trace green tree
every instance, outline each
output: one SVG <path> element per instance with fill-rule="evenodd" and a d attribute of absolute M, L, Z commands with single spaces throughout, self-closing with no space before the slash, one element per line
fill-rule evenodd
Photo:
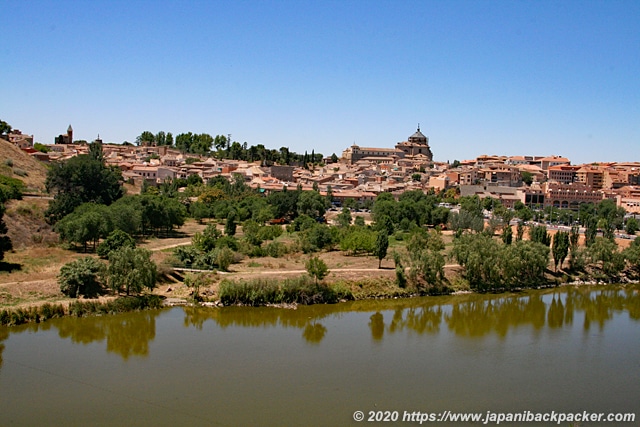
<path fill-rule="evenodd" d="M 511 245 L 513 238 L 513 233 L 512 228 L 510 225 L 506 225 L 503 229 L 501 237 L 503 242 L 507 245 Z"/>
<path fill-rule="evenodd" d="M 215 224 L 209 224 L 202 233 L 196 232 L 192 239 L 192 243 L 199 251 L 204 252 L 209 252 L 216 248 L 218 239 L 223 236 L 221 232 L 217 229 Z"/>
<path fill-rule="evenodd" d="M 551 238 L 547 231 L 546 226 L 542 225 L 532 225 L 529 229 L 529 239 L 534 242 L 538 242 L 547 246 L 550 246 L 551 242 Z"/>
<path fill-rule="evenodd" d="M 7 235 L 8 229 L 3 219 L 5 211 L 5 207 L 3 203 L 0 203 L 0 261 L 4 259 L 4 254 L 8 251 L 12 250 L 12 244 L 11 239 Z"/>
<path fill-rule="evenodd" d="M 525 230 L 523 222 L 519 222 L 517 226 L 516 237 L 516 241 L 519 241 L 523 240 L 524 232 Z"/>
<path fill-rule="evenodd" d="M 306 269 L 309 275 L 315 279 L 316 284 L 324 279 L 328 274 L 329 270 L 325 262 L 317 256 L 314 256 L 309 258 L 305 264 Z"/>
<path fill-rule="evenodd" d="M 585 244 L 588 248 L 594 243 L 597 235 L 597 219 L 593 216 L 589 216 L 585 222 Z"/>
<path fill-rule="evenodd" d="M 603 273 L 610 276 L 619 274 L 624 269 L 624 255 L 618 251 L 617 244 L 612 240 L 602 237 L 597 237 L 592 245 L 588 248 L 588 253 L 592 263 L 600 263 Z"/>
<path fill-rule="evenodd" d="M 107 212 L 107 208 L 102 205 L 98 205 L 94 203 L 86 203 L 77 207 L 73 212 L 66 216 L 55 225 L 55 230 L 60 233 L 60 238 L 64 241 L 81 245 L 86 253 L 88 243 L 93 242 L 94 250 L 100 237 L 106 237 L 111 230 L 111 226 Z"/>
<path fill-rule="evenodd" d="M 12 130 L 12 127 L 6 122 L 2 120 L 0 120 L 0 135 L 5 135 L 9 134 Z"/>
<path fill-rule="evenodd" d="M 145 288 L 151 290 L 156 287 L 157 271 L 156 265 L 151 259 L 151 252 L 142 248 L 123 247 L 114 251 L 109 254 L 109 263 L 106 274 L 107 281 L 109 288 L 116 292 L 124 291 L 128 296 L 131 292 L 138 294 Z"/>
<path fill-rule="evenodd" d="M 102 291 L 102 278 L 104 271 L 104 264 L 95 258 L 89 257 L 84 257 L 66 264 L 61 267 L 58 277 L 58 281 L 62 293 L 72 298 L 83 296 L 91 298 L 95 297 Z"/>
<path fill-rule="evenodd" d="M 230 210 L 225 223 L 224 233 L 228 236 L 234 236 L 236 232 L 237 224 L 237 215 L 236 211 L 232 209 L 233 210 Z"/>
<path fill-rule="evenodd" d="M 639 229 L 639 225 L 638 222 L 635 217 L 631 217 L 627 220 L 625 229 L 626 233 L 627 233 L 634 236 Z"/>
<path fill-rule="evenodd" d="M 389 244 L 388 233 L 387 235 L 386 230 L 379 230 L 377 234 L 374 251 L 374 255 L 379 259 L 379 270 L 381 267 L 381 261 L 386 257 Z"/>
<path fill-rule="evenodd" d="M 148 144 L 152 144 L 156 142 L 155 140 L 155 136 L 152 132 L 148 131 L 143 131 L 140 135 L 136 137 L 136 144 L 139 145 Z"/>
<path fill-rule="evenodd" d="M 533 182 L 533 174 L 530 172 L 526 171 L 522 171 L 521 174 L 522 180 L 526 185 L 530 186 Z"/>
<path fill-rule="evenodd" d="M 348 227 L 351 225 L 352 219 L 351 213 L 349 208 L 343 208 L 340 214 L 338 214 L 337 218 L 336 218 L 340 227 Z"/>
<path fill-rule="evenodd" d="M 318 218 L 324 215 L 328 206 L 325 198 L 320 195 L 317 191 L 303 191 L 299 198 L 297 205 L 297 210 L 299 215 L 305 214 L 313 218 Z"/>
<path fill-rule="evenodd" d="M 111 232 L 103 242 L 98 245 L 97 250 L 98 255 L 103 258 L 107 258 L 110 252 L 121 248 L 125 246 L 135 248 L 135 240 L 128 234 L 120 229 L 116 229 Z"/>
<path fill-rule="evenodd" d="M 121 184 L 122 176 L 120 169 L 116 167 L 107 167 L 101 161 L 93 159 L 87 155 L 78 155 L 66 161 L 52 165 L 48 172 L 45 184 L 48 192 L 54 194 L 54 198 L 50 203 L 45 215 L 51 223 L 55 223 L 83 203 L 91 202 L 99 204 L 109 205 L 124 195 L 124 191 Z"/>
<path fill-rule="evenodd" d="M 559 231 L 553 236 L 552 253 L 554 261 L 554 267 L 557 272 L 558 264 L 562 269 L 562 265 L 567 256 L 568 256 L 570 244 L 570 237 L 568 232 Z"/>

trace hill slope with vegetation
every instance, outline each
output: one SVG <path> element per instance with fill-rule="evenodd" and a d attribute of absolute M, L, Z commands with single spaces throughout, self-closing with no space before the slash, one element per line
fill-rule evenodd
<path fill-rule="evenodd" d="M 45 165 L 11 143 L 1 138 L 0 141 L 0 174 L 13 178 L 19 179 L 25 184 L 27 192 L 36 192 L 40 193 L 45 191 L 45 182 L 47 174 L 47 169 Z"/>

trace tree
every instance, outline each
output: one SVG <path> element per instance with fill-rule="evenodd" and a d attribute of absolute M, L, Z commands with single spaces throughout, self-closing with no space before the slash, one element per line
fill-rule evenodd
<path fill-rule="evenodd" d="M 351 214 L 350 209 L 346 208 L 343 208 L 340 214 L 338 214 L 337 218 L 336 218 L 340 227 L 349 227 L 351 224 L 352 218 Z"/>
<path fill-rule="evenodd" d="M 596 237 L 594 243 L 589 247 L 588 252 L 592 262 L 597 263 L 599 262 L 603 272 L 608 275 L 615 275 L 624 269 L 624 255 L 618 251 L 618 247 L 615 241 L 602 237 Z"/>
<path fill-rule="evenodd" d="M 151 290 L 156 287 L 157 269 L 156 265 L 151 259 L 151 252 L 142 248 L 123 247 L 114 251 L 109 254 L 109 263 L 106 273 L 107 281 L 109 288 L 116 292 L 124 290 L 127 296 L 132 292 L 138 294 L 145 288 Z"/>
<path fill-rule="evenodd" d="M 639 228 L 639 226 L 638 222 L 635 217 L 630 217 L 627 221 L 625 230 L 627 234 L 634 235 L 635 235 Z"/>
<path fill-rule="evenodd" d="M 325 262 L 317 256 L 309 257 L 309 260 L 305 264 L 306 269 L 309 275 L 315 279 L 316 284 L 324 278 L 329 272 L 328 268 Z"/>
<path fill-rule="evenodd" d="M 124 195 L 124 191 L 121 184 L 122 176 L 119 168 L 106 166 L 100 161 L 92 158 L 88 155 L 78 155 L 66 161 L 52 165 L 48 172 L 45 184 L 48 192 L 54 194 L 54 199 L 50 202 L 49 207 L 45 213 L 49 222 L 54 223 L 73 211 L 78 206 L 84 203 L 91 202 L 99 204 L 109 205 Z"/>
<path fill-rule="evenodd" d="M 531 241 L 541 243 L 549 247 L 551 243 L 551 238 L 547 231 L 546 226 L 542 225 L 538 226 L 534 225 L 529 228 L 529 237 Z"/>
<path fill-rule="evenodd" d="M 0 203 L 0 261 L 4 259 L 5 252 L 9 251 L 13 248 L 11 240 L 7 235 L 8 229 L 3 219 L 3 216 L 5 212 L 5 207 L 3 203 Z"/>
<path fill-rule="evenodd" d="M 533 174 L 530 172 L 526 171 L 522 171 L 521 174 L 522 180 L 526 185 L 530 186 L 533 182 Z"/>
<path fill-rule="evenodd" d="M 299 215 L 305 214 L 313 218 L 317 218 L 321 217 L 325 214 L 327 207 L 327 203 L 326 199 L 321 196 L 318 192 L 314 191 L 303 191 L 298 200 L 297 206 L 297 210 Z"/>
<path fill-rule="evenodd" d="M 12 127 L 6 122 L 2 120 L 0 120 L 0 135 L 5 135 L 9 134 L 12 130 Z"/>
<path fill-rule="evenodd" d="M 76 298 L 81 296 L 94 297 L 98 295 L 102 289 L 102 276 L 104 272 L 104 264 L 95 258 L 89 257 L 84 257 L 66 264 L 61 267 L 58 277 L 58 281 L 62 293 L 72 298 Z"/>
<path fill-rule="evenodd" d="M 510 225 L 506 225 L 503 229 L 502 236 L 501 235 L 502 240 L 506 245 L 510 245 L 512 243 L 513 237 L 513 233 L 512 228 Z"/>
<path fill-rule="evenodd" d="M 116 229 L 110 233 L 104 241 L 98 245 L 97 250 L 98 255 L 103 258 L 107 258 L 110 252 L 119 249 L 123 247 L 128 247 L 135 248 L 135 240 L 128 234 L 122 230 Z"/>
<path fill-rule="evenodd" d="M 237 220 L 237 215 L 236 211 L 232 209 L 233 210 L 230 210 L 226 220 L 224 231 L 225 235 L 230 236 L 234 236 L 236 232 Z"/>
<path fill-rule="evenodd" d="M 570 237 L 568 232 L 558 231 L 553 237 L 552 252 L 554 263 L 555 270 L 557 271 L 559 265 L 562 269 L 562 265 L 568 254 L 570 245 Z"/>
<path fill-rule="evenodd" d="M 155 136 L 152 132 L 148 131 L 144 131 L 137 137 L 136 138 L 136 145 L 153 144 L 155 141 L 156 143 Z"/>
<path fill-rule="evenodd" d="M 93 242 L 94 249 L 99 239 L 106 236 L 110 231 L 111 226 L 108 221 L 107 207 L 91 203 L 86 203 L 77 207 L 73 212 L 66 216 L 55 225 L 55 230 L 60 233 L 60 238 L 64 241 L 82 245 L 85 253 L 87 250 L 87 243 Z"/>
<path fill-rule="evenodd" d="M 379 259 L 379 270 L 381 267 L 381 261 L 386 257 L 389 244 L 388 235 L 386 230 L 380 230 L 377 234 L 374 251 L 374 255 Z"/>
<path fill-rule="evenodd" d="M 192 243 L 196 248 L 202 252 L 209 252 L 216 248 L 217 244 L 217 240 L 222 237 L 222 233 L 217 229 L 215 224 L 209 224 L 202 233 L 195 233 L 192 239 Z"/>

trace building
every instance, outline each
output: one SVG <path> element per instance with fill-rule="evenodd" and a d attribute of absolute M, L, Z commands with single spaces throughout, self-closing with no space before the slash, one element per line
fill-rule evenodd
<path fill-rule="evenodd" d="M 417 158 L 430 163 L 433 159 L 433 155 L 428 143 L 428 139 L 420 130 L 419 125 L 417 131 L 409 137 L 407 141 L 397 143 L 395 148 L 385 148 L 361 147 L 355 144 L 343 151 L 342 156 L 343 160 L 350 164 L 354 164 L 361 160 L 367 160 L 372 163 L 394 163 L 398 160 L 406 157 Z"/>
<path fill-rule="evenodd" d="M 7 137 L 9 142 L 10 142 L 17 146 L 21 149 L 27 149 L 33 147 L 33 135 L 29 135 L 23 134 L 19 129 L 14 129 L 8 133 Z"/>
<path fill-rule="evenodd" d="M 70 124 L 68 128 L 66 134 L 62 134 L 55 138 L 55 144 L 73 144 L 73 130 L 71 125 Z"/>
<path fill-rule="evenodd" d="M 595 165 L 585 165 L 576 170 L 576 181 L 592 188 L 593 189 L 603 189 L 604 174 L 604 170 L 601 166 Z"/>
<path fill-rule="evenodd" d="M 578 210 L 580 203 L 598 203 L 603 200 L 603 192 L 594 190 L 591 186 L 579 182 L 575 182 L 571 184 L 564 184 L 556 182 L 549 182 L 544 185 L 545 193 L 545 199 L 544 203 L 545 207 L 550 206 L 566 209 Z"/>
<path fill-rule="evenodd" d="M 549 181 L 557 182 L 564 184 L 568 184 L 572 183 L 576 181 L 576 173 L 580 168 L 579 166 L 561 165 L 557 165 L 548 167 L 548 177 Z"/>
<path fill-rule="evenodd" d="M 407 141 L 397 143 L 395 148 L 404 152 L 406 157 L 420 155 L 424 155 L 428 161 L 433 161 L 433 155 L 428 142 L 428 138 L 420 131 L 420 126 L 418 125 L 417 131 L 409 137 Z"/>
<path fill-rule="evenodd" d="M 404 152 L 397 149 L 366 147 L 361 147 L 355 144 L 343 151 L 342 157 L 348 164 L 354 164 L 363 159 L 368 157 L 375 158 L 389 158 L 390 160 L 404 157 Z"/>

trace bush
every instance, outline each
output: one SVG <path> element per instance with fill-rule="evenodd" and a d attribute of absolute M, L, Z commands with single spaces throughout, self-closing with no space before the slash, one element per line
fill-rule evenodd
<path fill-rule="evenodd" d="M 97 259 L 90 257 L 84 257 L 66 264 L 61 267 L 58 277 L 58 282 L 60 285 L 61 292 L 70 297 L 75 298 L 80 296 L 93 297 L 97 296 L 102 290 L 102 278 L 104 271 L 104 265 Z"/>
<path fill-rule="evenodd" d="M 265 247 L 265 251 L 267 255 L 274 258 L 278 258 L 284 256 L 287 252 L 287 248 L 283 243 L 279 242 L 269 242 Z"/>
<path fill-rule="evenodd" d="M 302 304 L 335 303 L 343 299 L 353 299 L 351 292 L 344 286 L 331 287 L 315 284 L 311 278 L 307 276 L 291 279 L 286 279 L 279 283 L 277 279 L 258 279 L 235 282 L 225 279 L 220 285 L 220 300 L 225 305 L 246 305 L 257 306 L 269 304 L 287 304 L 298 303 Z"/>
<path fill-rule="evenodd" d="M 261 226 L 258 232 L 258 237 L 262 240 L 273 240 L 282 235 L 283 231 L 282 227 L 278 225 L 271 226 Z"/>
<path fill-rule="evenodd" d="M 98 245 L 97 249 L 97 253 L 100 257 L 104 258 L 108 257 L 110 252 L 124 247 L 128 247 L 135 248 L 135 240 L 127 233 L 121 230 L 113 230 L 109 235 L 103 242 Z"/>

